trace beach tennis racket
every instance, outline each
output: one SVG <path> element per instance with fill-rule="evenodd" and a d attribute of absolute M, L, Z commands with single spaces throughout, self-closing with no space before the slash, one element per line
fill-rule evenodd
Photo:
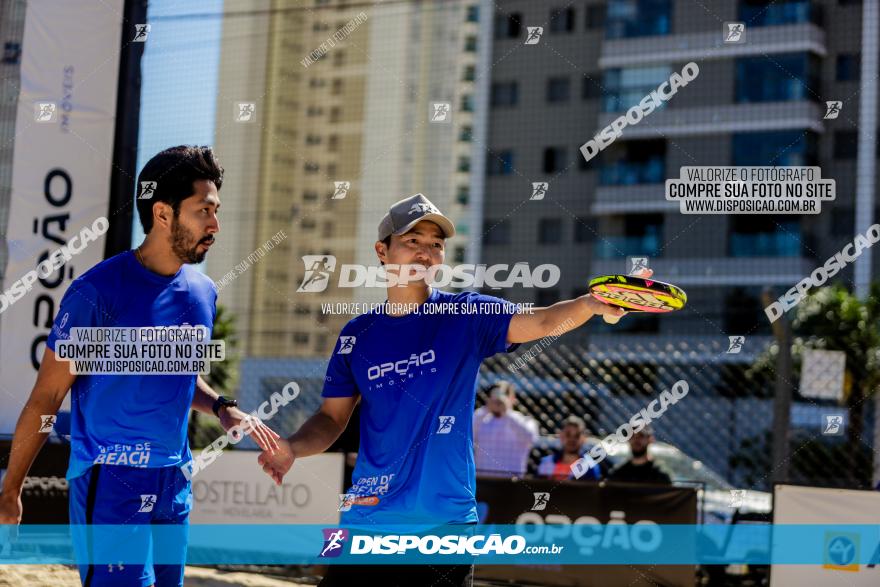
<path fill-rule="evenodd" d="M 611 275 L 594 278 L 590 281 L 588 287 L 589 293 L 599 300 L 609 305 L 621 308 L 627 312 L 665 313 L 682 309 L 687 301 L 687 294 L 680 288 L 671 284 L 650 279 L 627 275 Z M 611 324 L 618 322 L 620 317 L 603 315 L 604 320 Z"/>

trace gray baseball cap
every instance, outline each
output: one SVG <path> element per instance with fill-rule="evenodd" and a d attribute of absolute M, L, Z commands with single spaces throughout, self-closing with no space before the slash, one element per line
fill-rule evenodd
<path fill-rule="evenodd" d="M 431 221 L 438 225 L 444 234 L 445 238 L 449 238 L 455 235 L 454 224 L 446 217 L 421 192 L 394 203 L 381 221 L 378 228 L 378 240 L 382 241 L 390 235 L 401 235 L 412 229 L 417 223 L 423 220 Z"/>

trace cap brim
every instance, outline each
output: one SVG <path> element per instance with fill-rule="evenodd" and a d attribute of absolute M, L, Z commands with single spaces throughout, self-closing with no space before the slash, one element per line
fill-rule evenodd
<path fill-rule="evenodd" d="M 449 219 L 442 215 L 429 213 L 414 220 L 395 232 L 393 232 L 394 235 L 399 236 L 411 230 L 419 221 L 427 220 L 435 223 L 440 227 L 446 238 L 452 238 L 455 234 L 455 229 L 453 224 Z"/>

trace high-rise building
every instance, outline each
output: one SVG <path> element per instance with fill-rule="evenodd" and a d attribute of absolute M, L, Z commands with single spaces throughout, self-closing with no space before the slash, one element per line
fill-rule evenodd
<path fill-rule="evenodd" d="M 209 258 L 207 272 L 217 281 L 280 230 L 287 235 L 281 244 L 224 285 L 220 300 L 236 315 L 243 355 L 250 357 L 327 357 L 350 314 L 328 313 L 321 304 L 382 302 L 385 289 L 336 287 L 342 264 L 379 265 L 374 249 L 378 222 L 393 202 L 415 193 L 424 193 L 456 223 L 460 234 L 448 243 L 449 261 L 465 258 L 469 227 L 472 137 L 479 15 L 475 2 L 428 5 L 400 3 L 371 7 L 340 1 L 315 3 L 294 8 L 282 2 L 256 2 L 244 7 L 239 3 L 229 7 L 223 31 L 215 146 L 227 171 L 221 227 L 231 245 Z M 239 122 L 240 104 L 254 104 L 253 118 Z M 309 279 L 321 286 L 296 292 Z"/>
<path fill-rule="evenodd" d="M 492 54 L 507 56 L 493 65 L 489 141 L 491 153 L 486 182 L 483 260 L 488 263 L 522 261 L 559 264 L 562 276 L 557 288 L 505 292 L 513 299 L 545 305 L 583 293 L 591 276 L 628 272 L 627 257 L 647 257 L 656 277 L 681 285 L 688 293 L 690 311 L 663 317 L 628 318 L 613 332 L 630 331 L 653 336 L 770 334 L 760 295 L 765 286 L 775 286 L 777 296 L 804 277 L 867 226 L 854 227 L 862 3 L 800 0 L 713 2 L 696 11 L 692 3 L 669 0 L 620 0 L 576 2 L 556 6 L 515 0 L 497 6 Z M 820 215 L 689 215 L 664 198 L 664 180 L 678 177 L 681 166 L 753 166 L 757 165 L 820 166 L 824 177 L 836 179 L 837 201 L 824 203 Z M 589 163 L 578 148 L 690 62 L 698 64 L 700 74 L 662 106 L 633 125 Z M 546 198 L 528 201 L 532 181 L 549 182 Z M 827 101 L 843 101 L 842 113 L 835 119 L 825 119 Z M 728 23 L 743 23 L 743 42 L 730 42 Z M 538 43 L 526 44 L 528 26 L 544 27 Z M 850 267 L 839 278 L 852 280 Z"/>

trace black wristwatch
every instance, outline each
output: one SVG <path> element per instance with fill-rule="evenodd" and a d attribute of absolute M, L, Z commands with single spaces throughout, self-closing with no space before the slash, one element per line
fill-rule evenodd
<path fill-rule="evenodd" d="M 215 415 L 219 418 L 220 416 L 219 412 L 220 408 L 224 407 L 228 408 L 233 407 L 237 407 L 239 403 L 235 399 L 224 396 L 219 396 L 214 402 L 212 406 L 212 410 Z"/>

